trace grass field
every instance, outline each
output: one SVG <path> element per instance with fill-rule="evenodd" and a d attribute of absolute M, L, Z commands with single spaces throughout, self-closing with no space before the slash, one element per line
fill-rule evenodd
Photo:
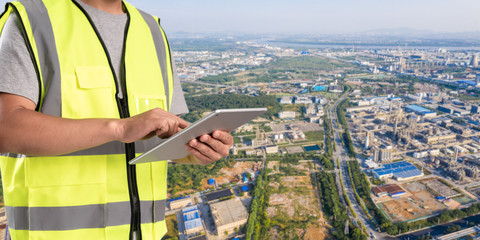
<path fill-rule="evenodd" d="M 179 234 L 178 229 L 178 225 L 177 227 L 178 222 L 176 216 L 176 214 L 172 214 L 165 217 L 165 219 L 167 226 L 168 231 L 164 237 L 163 236 L 162 240 L 166 240 L 168 239 L 172 240 L 174 239 L 178 239 Z"/>

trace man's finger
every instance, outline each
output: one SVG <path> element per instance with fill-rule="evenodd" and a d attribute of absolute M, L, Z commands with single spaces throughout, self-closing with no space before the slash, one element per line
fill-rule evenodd
<path fill-rule="evenodd" d="M 211 159 L 203 154 L 195 148 L 192 147 L 187 144 L 186 147 L 187 149 L 190 153 L 192 155 L 197 159 L 199 160 L 201 165 L 207 165 L 215 161 L 216 160 Z"/>
<path fill-rule="evenodd" d="M 179 127 L 183 129 L 189 126 L 190 124 L 190 123 L 177 116 L 175 117 L 177 117 L 176 121 L 177 120 L 179 124 Z"/>
<path fill-rule="evenodd" d="M 233 138 L 228 132 L 222 131 L 217 130 L 212 133 L 212 137 L 220 141 L 226 145 L 227 145 L 231 146 L 233 143 Z"/>
<path fill-rule="evenodd" d="M 225 144 L 221 141 L 208 135 L 202 135 L 199 139 L 200 141 L 206 144 L 216 152 L 222 156 L 226 156 L 228 155 L 230 146 Z"/>
<path fill-rule="evenodd" d="M 209 158 L 209 159 L 216 160 L 220 159 L 222 156 L 221 154 L 214 149 L 213 149 L 208 145 L 202 142 L 198 142 L 195 144 L 190 144 L 190 147 L 194 148 L 200 152 L 202 154 Z M 212 141 L 211 139 L 209 140 Z M 210 138 L 212 137 L 208 137 Z"/>

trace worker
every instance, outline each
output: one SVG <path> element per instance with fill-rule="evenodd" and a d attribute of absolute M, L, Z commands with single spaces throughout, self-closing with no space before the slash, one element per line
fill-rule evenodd
<path fill-rule="evenodd" d="M 0 16 L 0 152 L 4 153 L 0 158 L 5 203 L 9 229 L 12 239 L 116 239 L 161 239 L 167 230 L 164 219 L 167 194 L 167 161 L 131 165 L 127 162 L 156 144 L 163 138 L 167 138 L 190 125 L 178 116 L 188 111 L 178 78 L 175 73 L 171 50 L 158 18 L 137 9 L 128 3 L 120 0 L 21 0 L 16 2 L 7 3 L 5 12 Z M 233 142 L 232 136 L 226 131 L 215 131 L 192 140 L 185 145 L 191 155 L 176 162 L 206 165 L 227 155 Z"/>

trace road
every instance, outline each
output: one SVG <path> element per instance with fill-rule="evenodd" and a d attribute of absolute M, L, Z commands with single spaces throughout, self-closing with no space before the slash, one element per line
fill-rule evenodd
<path fill-rule="evenodd" d="M 476 216 L 467 217 L 463 219 L 457 220 L 443 224 L 439 225 L 437 225 L 414 232 L 402 235 L 398 237 L 398 239 L 405 240 L 414 240 L 419 238 L 425 235 L 428 236 L 436 236 L 445 234 L 445 230 L 449 227 L 454 225 L 458 225 L 462 227 L 463 229 L 472 226 L 468 223 L 473 223 L 478 224 L 480 221 L 480 215 L 474 215 Z"/>
<path fill-rule="evenodd" d="M 196 84 L 209 86 L 216 87 L 229 87 L 229 86 L 221 84 L 208 83 L 200 81 L 195 81 L 197 80 L 192 81 L 188 80 L 181 80 L 181 83 L 192 83 Z"/>
<path fill-rule="evenodd" d="M 333 105 L 328 112 L 329 116 L 327 118 L 332 120 L 332 127 L 334 131 L 334 135 L 333 137 L 336 144 L 336 148 L 333 154 L 333 160 L 335 164 L 336 169 L 340 170 L 346 194 L 349 199 L 351 203 L 352 208 L 355 213 L 357 217 L 355 219 L 350 212 L 350 219 L 361 222 L 366 228 L 370 238 L 372 234 L 375 239 L 396 239 L 394 238 L 390 238 L 387 234 L 378 232 L 375 229 L 375 228 L 369 220 L 356 200 L 354 190 L 351 183 L 348 171 L 347 162 L 350 160 L 347 154 L 346 150 L 346 146 L 343 145 L 342 139 L 342 135 L 343 129 L 338 125 L 337 118 L 336 109 L 339 103 L 346 98 L 346 94 L 343 94 Z M 337 173 L 337 186 L 339 190 L 340 194 L 342 194 L 340 187 L 340 177 Z M 336 158 L 337 160 L 338 158 L 340 166 L 337 166 Z M 344 205 L 348 207 L 344 200 Z"/>

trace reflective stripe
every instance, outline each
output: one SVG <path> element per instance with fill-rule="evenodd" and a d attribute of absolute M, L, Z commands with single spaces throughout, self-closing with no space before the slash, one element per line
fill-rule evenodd
<path fill-rule="evenodd" d="M 15 158 L 20 159 L 26 157 L 26 155 L 14 153 L 0 153 L 0 156 L 5 157 Z"/>
<path fill-rule="evenodd" d="M 21 1 L 27 13 L 37 48 L 38 58 L 40 65 L 44 91 L 39 97 L 40 99 L 39 103 L 41 107 L 40 111 L 46 114 L 54 116 L 61 117 L 61 75 L 59 62 L 53 30 L 48 13 L 43 1 L 27 0 Z M 47 93 L 44 97 L 41 95 Z M 39 86 L 40 89 L 43 86 Z"/>
<path fill-rule="evenodd" d="M 166 49 L 166 45 L 164 41 L 158 24 L 153 16 L 140 10 L 138 10 L 142 16 L 149 27 L 151 31 L 154 43 L 156 49 L 157 55 L 161 70 L 164 84 L 165 94 L 167 102 L 167 107 L 170 106 L 170 100 L 169 96 L 170 94 L 169 90 L 170 88 L 168 78 L 168 70 L 166 60 L 167 60 Z M 169 111 L 170 109 L 166 110 Z"/>
<path fill-rule="evenodd" d="M 91 228 L 102 228 L 130 224 L 131 218 L 130 202 L 115 202 L 113 203 L 87 205 L 81 206 L 59 207 L 14 207 L 6 206 L 8 224 L 11 229 L 18 230 L 45 231 L 50 231 L 69 230 Z M 164 220 L 166 200 L 160 200 L 156 201 L 141 201 L 140 207 L 141 209 L 141 223 L 155 223 Z"/>

